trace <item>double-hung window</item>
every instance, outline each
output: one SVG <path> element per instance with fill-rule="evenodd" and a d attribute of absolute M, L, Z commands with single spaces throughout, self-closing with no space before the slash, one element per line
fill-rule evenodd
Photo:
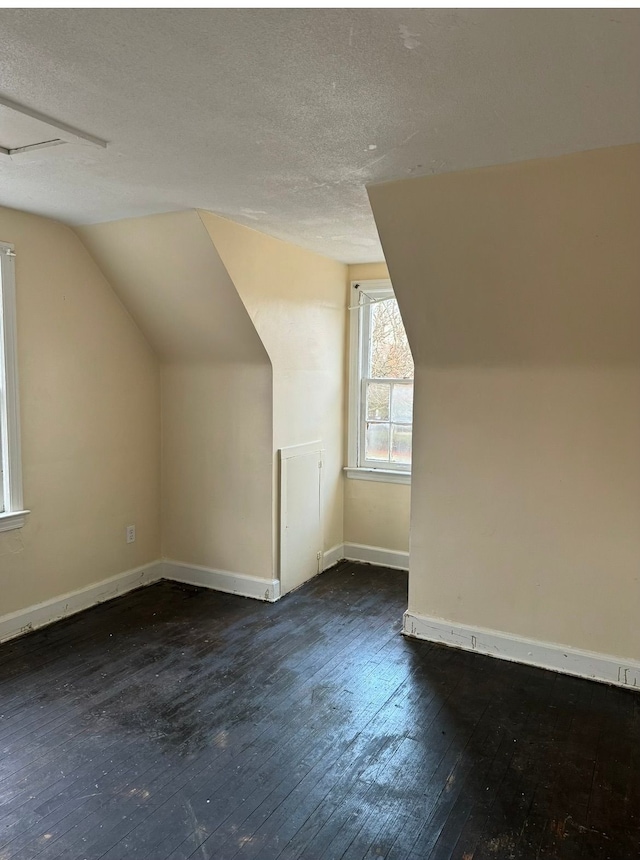
<path fill-rule="evenodd" d="M 0 242 L 0 531 L 23 527 L 27 512 L 23 508 L 19 422 L 15 298 L 14 251 L 12 245 Z"/>
<path fill-rule="evenodd" d="M 399 309 L 390 281 L 359 281 L 352 284 L 350 308 L 351 318 L 349 448 L 348 476 L 378 480 L 409 482 L 411 467 L 414 364 Z"/>

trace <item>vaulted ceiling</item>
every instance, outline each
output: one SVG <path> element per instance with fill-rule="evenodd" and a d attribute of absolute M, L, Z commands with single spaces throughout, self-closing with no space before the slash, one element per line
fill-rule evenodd
<path fill-rule="evenodd" d="M 367 183 L 489 165 L 640 141 L 640 11 L 633 9 L 516 10 L 320 9 L 155 10 L 151 9 L 5 9 L 0 12 L 1 65 L 0 95 L 110 143 L 105 150 L 77 142 L 0 158 L 0 203 L 80 225 L 198 206 L 348 263 L 381 259 L 381 251 L 365 188 Z"/>

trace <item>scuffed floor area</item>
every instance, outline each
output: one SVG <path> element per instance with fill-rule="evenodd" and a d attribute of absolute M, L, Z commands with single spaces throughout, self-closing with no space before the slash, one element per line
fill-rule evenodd
<path fill-rule="evenodd" d="M 0 647 L 0 860 L 138 860 L 249 860 L 374 860 L 495 860 L 541 858 L 565 860 L 636 860 L 640 854 L 640 694 L 403 638 L 399 633 L 406 602 L 406 575 L 377 567 L 343 562 L 274 605 L 167 582 L 155 584 Z"/>

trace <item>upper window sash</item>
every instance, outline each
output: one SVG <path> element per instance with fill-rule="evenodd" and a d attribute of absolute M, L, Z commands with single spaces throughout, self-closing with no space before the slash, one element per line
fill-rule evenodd
<path fill-rule="evenodd" d="M 376 303 L 395 298 L 393 291 L 390 287 L 382 288 L 366 288 L 362 287 L 359 293 L 359 312 L 361 315 L 360 330 L 361 370 L 360 368 L 361 378 L 371 376 L 371 321 L 372 317 L 371 310 L 372 305 Z"/>

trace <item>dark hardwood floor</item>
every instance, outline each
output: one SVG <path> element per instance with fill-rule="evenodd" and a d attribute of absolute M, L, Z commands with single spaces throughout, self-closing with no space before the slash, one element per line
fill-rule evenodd
<path fill-rule="evenodd" d="M 343 563 L 274 605 L 165 582 L 145 588 L 0 647 L 0 860 L 135 860 L 219 860 L 339 860 L 479 860 L 515 858 L 622 860 L 640 857 L 640 694 L 402 638 L 401 615 L 406 606 L 406 575 L 381 568 Z"/>

